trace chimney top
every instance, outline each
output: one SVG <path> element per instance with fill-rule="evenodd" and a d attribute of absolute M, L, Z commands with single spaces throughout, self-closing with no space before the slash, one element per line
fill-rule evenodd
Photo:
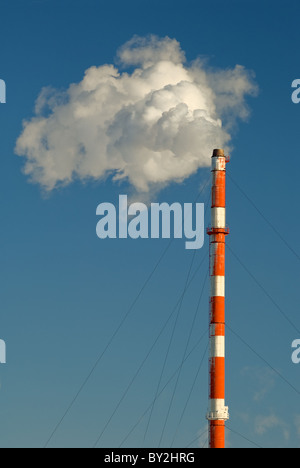
<path fill-rule="evenodd" d="M 225 157 L 224 150 L 222 149 L 214 149 L 213 154 L 212 158 L 213 157 Z"/>

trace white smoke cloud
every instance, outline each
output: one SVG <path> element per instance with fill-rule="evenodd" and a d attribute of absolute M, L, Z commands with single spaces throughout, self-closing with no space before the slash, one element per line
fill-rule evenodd
<path fill-rule="evenodd" d="M 80 83 L 70 85 L 64 93 L 45 87 L 37 99 L 34 118 L 23 123 L 24 127 L 16 145 L 16 153 L 25 158 L 24 171 L 33 183 L 37 183 L 47 192 L 78 179 L 84 181 L 89 179 L 100 180 L 111 174 L 115 180 L 127 180 L 137 192 L 155 191 L 171 182 L 180 182 L 194 173 L 201 167 L 208 167 L 213 148 L 229 148 L 232 127 L 238 118 L 245 119 L 249 113 L 245 101 L 246 96 L 255 94 L 256 88 L 251 73 L 241 66 L 228 70 L 211 70 L 199 60 L 187 65 L 179 43 L 175 40 L 152 36 L 145 38 L 135 37 L 119 49 L 118 58 L 122 70 L 135 68 L 130 72 L 121 71 L 113 65 L 94 66 L 88 69 Z"/>

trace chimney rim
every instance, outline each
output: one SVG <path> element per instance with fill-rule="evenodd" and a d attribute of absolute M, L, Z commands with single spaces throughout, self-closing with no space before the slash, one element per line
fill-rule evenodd
<path fill-rule="evenodd" d="M 223 149 L 214 149 L 213 152 L 213 156 L 211 157 L 225 157 L 225 154 Z"/>

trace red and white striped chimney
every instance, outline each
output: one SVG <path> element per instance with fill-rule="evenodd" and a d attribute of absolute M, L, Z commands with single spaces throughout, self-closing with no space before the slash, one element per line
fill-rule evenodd
<path fill-rule="evenodd" d="M 210 374 L 209 407 L 207 417 L 209 424 L 209 448 L 225 448 L 225 423 L 229 418 L 228 407 L 225 406 L 225 240 L 230 231 L 226 226 L 226 164 L 229 160 L 221 149 L 217 149 L 213 151 L 212 162 L 212 202 L 211 227 L 207 230 L 210 237 L 210 267 L 211 287 L 210 310 L 210 356 L 209 360 Z"/>

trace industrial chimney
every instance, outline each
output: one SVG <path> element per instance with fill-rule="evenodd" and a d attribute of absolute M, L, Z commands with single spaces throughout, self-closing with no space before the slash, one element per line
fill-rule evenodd
<path fill-rule="evenodd" d="M 229 418 L 228 407 L 225 406 L 225 243 L 226 237 L 229 233 L 229 229 L 226 226 L 226 164 L 230 159 L 224 155 L 224 151 L 220 149 L 216 149 L 213 153 L 212 160 L 212 200 L 211 227 L 208 228 L 208 233 L 210 237 L 210 270 L 211 286 L 210 309 L 210 349 L 209 366 L 210 370 L 209 407 L 207 417 L 209 424 L 209 448 L 225 448 L 225 423 Z"/>

